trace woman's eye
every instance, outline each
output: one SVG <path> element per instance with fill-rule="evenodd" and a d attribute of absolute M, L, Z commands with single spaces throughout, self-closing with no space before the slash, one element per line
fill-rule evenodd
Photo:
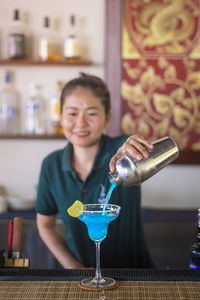
<path fill-rule="evenodd" d="M 90 113 L 87 115 L 92 116 L 96 116 L 98 114 L 96 113 Z"/>
<path fill-rule="evenodd" d="M 76 116 L 77 114 L 72 112 L 67 114 L 71 116 Z"/>

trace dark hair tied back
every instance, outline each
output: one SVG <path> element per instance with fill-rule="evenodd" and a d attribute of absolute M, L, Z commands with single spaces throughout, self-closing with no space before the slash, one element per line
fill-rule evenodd
<path fill-rule="evenodd" d="M 88 89 L 93 93 L 93 95 L 100 99 L 101 102 L 105 109 L 105 113 L 107 114 L 110 110 L 110 94 L 107 86 L 105 82 L 100 78 L 93 75 L 86 74 L 84 73 L 80 73 L 80 77 L 73 79 L 66 84 L 63 89 L 61 95 L 61 113 L 63 108 L 65 97 L 69 95 L 78 87 L 80 87 Z"/>

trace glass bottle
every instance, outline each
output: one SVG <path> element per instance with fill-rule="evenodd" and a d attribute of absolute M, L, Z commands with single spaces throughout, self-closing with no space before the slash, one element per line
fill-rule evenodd
<path fill-rule="evenodd" d="M 55 95 L 52 96 L 50 100 L 50 126 L 49 133 L 55 135 L 63 134 L 63 130 L 61 125 L 60 122 L 60 99 L 62 86 L 62 82 L 61 81 L 57 81 L 56 86 L 56 91 Z"/>
<path fill-rule="evenodd" d="M 198 230 L 197 239 L 197 243 L 191 246 L 190 249 L 190 258 L 189 265 L 191 269 L 200 269 L 200 209 L 198 209 L 197 220 L 197 226 Z"/>
<path fill-rule="evenodd" d="M 43 20 L 43 31 L 42 35 L 39 39 L 38 55 L 40 60 L 45 61 L 51 60 L 51 58 L 53 54 L 53 45 L 51 36 L 50 19 L 50 18 L 46 16 Z"/>
<path fill-rule="evenodd" d="M 64 44 L 64 56 L 67 60 L 71 62 L 75 62 L 79 60 L 79 43 L 76 31 L 76 20 L 74 15 L 71 15 L 70 18 L 70 28 L 69 33 L 66 38 Z"/>
<path fill-rule="evenodd" d="M 30 83 L 30 96 L 27 101 L 26 103 L 25 110 L 25 134 L 44 134 L 45 132 L 45 124 L 44 126 L 45 117 L 43 114 L 44 110 L 43 109 L 43 98 L 41 94 L 41 86 L 38 85 L 34 83 Z"/>
<path fill-rule="evenodd" d="M 8 58 L 13 59 L 21 59 L 25 58 L 25 30 L 22 22 L 20 18 L 20 13 L 18 9 L 15 9 L 14 12 L 13 20 L 9 35 L 8 36 Z"/>
<path fill-rule="evenodd" d="M 6 71 L 4 81 L 4 86 L 0 94 L 0 134 L 18 134 L 20 131 L 20 111 L 19 94 L 15 88 L 14 87 L 11 81 L 11 76 L 8 71 L 7 73 Z"/>

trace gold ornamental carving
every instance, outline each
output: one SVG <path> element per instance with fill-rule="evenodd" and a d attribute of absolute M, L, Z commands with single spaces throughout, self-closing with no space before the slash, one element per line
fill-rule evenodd
<path fill-rule="evenodd" d="M 200 0 L 124 0 L 123 5 L 122 51 L 122 62 L 123 76 L 121 86 L 121 94 L 124 101 L 123 108 L 123 116 L 121 122 L 122 129 L 124 133 L 129 134 L 136 132 L 151 140 L 158 138 L 165 135 L 170 135 L 175 139 L 181 149 L 189 148 L 200 152 Z"/>
<path fill-rule="evenodd" d="M 125 50 L 130 49 L 134 47 L 135 49 L 132 53 L 139 55 L 140 54 L 153 56 L 166 55 L 172 55 L 176 54 L 183 55 L 190 52 L 192 58 L 200 58 L 200 38 L 199 20 L 200 10 L 200 5 L 199 0 L 164 0 L 160 1 L 146 0 L 124 0 L 124 18 L 122 50 L 122 54 L 123 58 L 129 58 L 131 54 Z"/>
<path fill-rule="evenodd" d="M 134 75 L 134 79 L 138 82 L 133 85 L 128 83 L 126 80 L 123 80 L 121 86 L 121 93 L 123 98 L 127 103 L 131 111 L 134 112 L 134 120 L 129 112 L 123 115 L 121 125 L 123 130 L 126 134 L 130 134 L 134 132 L 138 132 L 146 137 L 150 137 L 153 140 L 160 136 L 169 135 L 175 138 L 175 139 L 181 148 L 185 148 L 188 141 L 188 136 L 193 129 L 196 134 L 200 135 L 200 96 L 195 95 L 199 80 L 199 72 L 193 72 L 189 70 L 185 81 L 178 79 L 175 69 L 172 66 L 169 61 L 161 57 L 159 60 L 159 64 L 162 69 L 162 76 L 157 74 L 156 70 L 151 66 L 147 65 L 147 69 L 142 72 L 134 72 L 134 69 L 126 61 L 126 71 L 130 74 L 138 74 L 136 79 Z M 199 144 L 195 142 L 191 148 L 197 149 Z M 134 66 L 137 70 L 138 65 Z"/>

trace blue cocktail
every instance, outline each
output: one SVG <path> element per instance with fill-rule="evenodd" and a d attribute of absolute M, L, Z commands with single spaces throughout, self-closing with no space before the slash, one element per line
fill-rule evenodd
<path fill-rule="evenodd" d="M 108 277 L 103 278 L 101 274 L 100 263 L 100 244 L 106 237 L 108 229 L 108 225 L 114 220 L 116 219 L 120 212 L 121 207 L 117 205 L 107 204 L 108 205 L 100 204 L 84 204 L 84 209 L 82 213 L 79 217 L 80 220 L 86 224 L 88 231 L 89 237 L 95 242 L 96 246 L 96 272 L 94 278 L 87 278 L 81 281 L 80 285 L 84 288 L 87 288 L 95 290 L 99 290 L 111 288 L 115 285 L 115 280 L 111 278 L 106 278 Z"/>

